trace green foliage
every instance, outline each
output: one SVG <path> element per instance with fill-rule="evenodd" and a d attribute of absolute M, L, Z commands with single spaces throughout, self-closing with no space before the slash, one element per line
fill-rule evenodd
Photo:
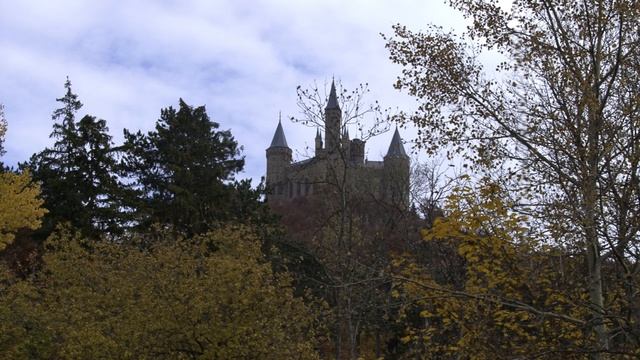
<path fill-rule="evenodd" d="M 191 234 L 202 233 L 215 228 L 225 221 L 232 220 L 244 221 L 257 206 L 260 193 L 251 189 L 249 181 L 233 182 L 235 174 L 243 169 L 244 159 L 240 157 L 237 143 L 229 131 L 218 130 L 219 124 L 210 120 L 204 107 L 190 107 L 181 98 L 178 111 L 171 107 L 162 110 L 154 131 L 147 134 L 125 132 L 126 163 L 130 176 L 135 179 L 140 198 L 132 206 L 137 208 L 140 224 L 144 227 L 153 223 L 170 224 L 178 233 Z"/>
<path fill-rule="evenodd" d="M 66 92 L 65 96 L 56 100 L 62 103 L 62 107 L 54 111 L 53 116 L 54 123 L 51 137 L 56 140 L 52 148 L 47 148 L 39 153 L 34 154 L 27 165 L 32 169 L 34 179 L 41 184 L 45 205 L 49 212 L 45 219 L 45 232 L 49 234 L 58 223 L 68 222 L 88 235 L 95 236 L 99 234 L 118 234 L 126 216 L 122 211 L 121 199 L 124 195 L 125 189 L 118 181 L 117 175 L 119 170 L 111 138 L 108 134 L 107 121 L 88 115 L 84 116 L 80 121 L 76 121 L 76 113 L 83 105 L 72 91 L 68 78 L 65 84 Z"/>
<path fill-rule="evenodd" d="M 57 232 L 47 241 L 43 269 L 31 279 L 19 281 L 5 273 L 0 285 L 0 354 L 5 358 L 42 358 L 153 359 L 212 358 L 314 359 L 315 315 L 300 298 L 295 298 L 287 274 L 274 274 L 261 255 L 259 242 L 248 229 L 227 227 L 195 238 L 176 241 L 172 235 L 155 240 L 151 247 L 90 241 L 65 230 Z"/>

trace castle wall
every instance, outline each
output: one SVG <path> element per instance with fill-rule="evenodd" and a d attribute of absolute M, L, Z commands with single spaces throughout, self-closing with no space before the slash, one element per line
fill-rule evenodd
<path fill-rule="evenodd" d="M 410 166 L 408 158 L 396 158 L 385 158 L 384 165 L 385 170 L 383 174 L 382 183 L 382 197 L 386 203 L 394 205 L 400 208 L 408 208 L 410 204 L 409 193 L 409 183 L 410 179 L 409 168 Z"/>
<path fill-rule="evenodd" d="M 409 207 L 409 158 L 390 157 L 382 161 L 373 161 L 353 162 L 351 157 L 343 159 L 338 152 L 325 156 L 318 156 L 296 163 L 291 163 L 285 152 L 272 153 L 268 161 L 267 174 L 267 183 L 270 188 L 269 201 L 289 201 L 296 198 L 312 196 L 322 196 L 327 197 L 342 191 L 347 191 L 349 195 L 364 199 L 393 204 L 402 207 Z"/>
<path fill-rule="evenodd" d="M 335 87 L 333 83 L 325 112 L 325 149 L 319 129 L 316 134 L 315 143 L 315 157 L 295 163 L 291 163 L 291 150 L 287 145 L 283 129 L 279 121 L 271 146 L 267 151 L 267 172 L 268 200 L 277 202 L 288 201 L 298 198 L 312 196 L 328 199 L 348 193 L 347 195 L 377 201 L 391 202 L 405 207 L 409 207 L 409 158 L 405 152 L 397 127 L 384 161 L 369 161 L 364 159 L 365 149 L 365 142 L 359 139 L 349 140 L 347 128 L 343 129 L 344 133 L 340 136 L 342 113 L 338 103 Z"/>

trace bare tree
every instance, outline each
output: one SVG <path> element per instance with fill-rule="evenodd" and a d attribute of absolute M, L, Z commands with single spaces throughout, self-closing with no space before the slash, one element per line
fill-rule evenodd
<path fill-rule="evenodd" d="M 418 212 L 424 217 L 428 224 L 432 224 L 436 217 L 444 215 L 442 212 L 441 207 L 445 199 L 459 182 L 466 177 L 455 172 L 452 165 L 445 167 L 447 160 L 443 157 L 430 159 L 421 162 L 417 158 L 412 161 L 411 166 L 411 175 L 410 190 L 411 202 Z"/>
<path fill-rule="evenodd" d="M 343 87 L 342 81 L 332 81 L 336 86 L 337 97 L 342 113 L 341 133 L 345 130 L 356 130 L 355 136 L 362 140 L 366 141 L 389 130 L 390 126 L 391 108 L 383 108 L 376 99 L 371 103 L 366 102 L 366 97 L 370 92 L 368 83 L 360 84 L 353 90 L 349 90 Z M 321 89 L 316 82 L 311 86 L 306 88 L 299 85 L 296 90 L 299 115 L 290 117 L 290 121 L 325 130 L 325 110 L 329 97 L 329 91 L 331 84 L 325 81 Z"/>
<path fill-rule="evenodd" d="M 391 110 L 382 107 L 377 101 L 367 104 L 368 84 L 362 84 L 352 91 L 344 89 L 340 82 L 335 83 L 336 106 L 331 109 L 327 106 L 331 101 L 328 85 L 334 86 L 333 81 L 321 90 L 316 83 L 310 88 L 297 87 L 299 115 L 290 117 L 293 122 L 316 128 L 325 134 L 325 147 L 315 155 L 326 165 L 321 176 L 311 180 L 315 189 L 319 189 L 305 207 L 302 200 L 284 209 L 287 218 L 295 217 L 304 209 L 303 221 L 307 224 L 297 235 L 305 234 L 302 240 L 309 251 L 323 267 L 322 278 L 313 280 L 328 291 L 324 294 L 332 307 L 334 314 L 332 330 L 336 359 L 346 358 L 355 359 L 360 355 L 361 337 L 363 333 L 375 334 L 376 348 L 379 356 L 382 350 L 381 338 L 384 307 L 388 287 L 382 270 L 387 262 L 385 244 L 380 235 L 375 236 L 372 227 L 375 222 L 371 209 L 379 201 L 380 185 L 364 177 L 364 164 L 356 166 L 350 153 L 349 132 L 360 141 L 364 151 L 364 142 L 388 130 Z M 339 131 L 325 124 L 334 120 L 339 122 Z"/>
<path fill-rule="evenodd" d="M 7 122 L 5 116 L 4 109 L 4 105 L 0 103 L 0 156 L 4 154 L 4 148 L 3 146 L 6 133 L 7 129 Z"/>

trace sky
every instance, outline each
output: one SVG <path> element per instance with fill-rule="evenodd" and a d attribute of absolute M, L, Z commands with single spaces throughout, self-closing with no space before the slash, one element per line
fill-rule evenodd
<path fill-rule="evenodd" d="M 336 77 L 348 90 L 367 82 L 371 91 L 365 100 L 378 101 L 384 106 L 400 110 L 411 110 L 417 101 L 392 87 L 402 68 L 391 63 L 381 33 L 391 35 L 393 24 L 399 23 L 417 31 L 432 23 L 454 30 L 465 26 L 461 16 L 445 5 L 443 0 L 133 0 L 126 1 L 81 0 L 0 0 L 0 97 L 9 126 L 4 145 L 6 153 L 1 160 L 7 165 L 14 165 L 50 145 L 51 114 L 58 106 L 55 99 L 64 95 L 64 83 L 67 75 L 84 105 L 78 116 L 90 114 L 106 120 L 115 143 L 121 143 L 123 129 L 148 131 L 153 128 L 162 108 L 178 105 L 179 97 L 194 106 L 205 105 L 210 118 L 219 123 L 221 129 L 229 129 L 243 149 L 246 162 L 245 171 L 237 177 L 258 179 L 265 174 L 265 150 L 271 142 L 281 111 L 287 142 L 294 151 L 294 159 L 304 159 L 304 147 L 313 145 L 315 130 L 286 120 L 291 116 L 300 116 L 296 101 L 296 86 L 308 87 L 316 83 L 322 87 Z M 391 130 L 367 142 L 367 158 L 380 161 L 393 135 Z M 405 140 L 410 141 L 414 133 L 410 128 L 400 130 Z"/>

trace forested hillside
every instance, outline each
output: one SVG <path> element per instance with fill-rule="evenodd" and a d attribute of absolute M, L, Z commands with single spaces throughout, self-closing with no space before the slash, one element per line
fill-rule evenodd
<path fill-rule="evenodd" d="M 507 6 L 498 1 L 452 0 L 449 4 L 465 16 L 470 27 L 457 33 L 433 25 L 419 32 L 398 24 L 383 37 L 391 59 L 400 71 L 395 87 L 417 100 L 417 111 L 389 116 L 376 105 L 365 110 L 378 114 L 371 135 L 379 135 L 394 125 L 417 129 L 414 150 L 431 161 L 412 163 L 411 203 L 388 203 L 354 190 L 342 145 L 333 143 L 338 169 L 323 193 L 269 204 L 269 187 L 240 178 L 245 164 L 242 148 L 223 119 L 211 119 L 204 106 L 195 106 L 182 99 L 160 110 L 153 130 L 125 129 L 122 143 L 114 143 L 107 120 L 87 113 L 68 78 L 51 120 L 51 144 L 14 167 L 3 165 L 0 174 L 0 359 L 548 359 L 635 359 L 640 357 L 640 31 L 640 3 L 629 0 L 514 0 Z M 324 100 L 298 87 L 301 122 L 322 125 Z M 360 130 L 368 125 L 360 116 L 360 93 L 341 92 L 340 105 L 355 112 L 351 118 Z M 5 136 L 17 119 L 6 118 L 0 104 L 0 157 Z M 496 67 L 486 68 L 486 55 L 500 59 Z"/>

